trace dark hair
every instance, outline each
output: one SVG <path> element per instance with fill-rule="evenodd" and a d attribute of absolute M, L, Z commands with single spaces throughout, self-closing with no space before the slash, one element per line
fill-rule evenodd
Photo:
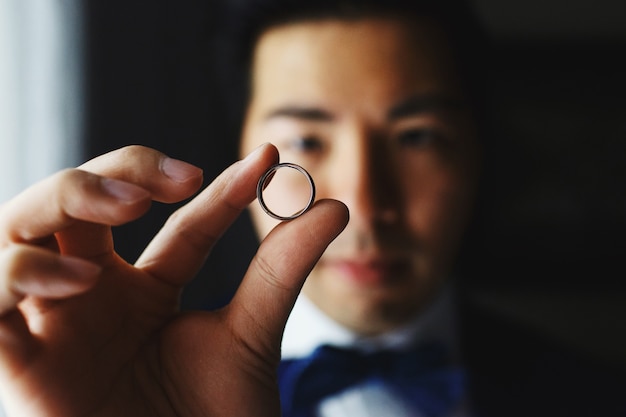
<path fill-rule="evenodd" d="M 257 40 L 267 29 L 281 24 L 300 21 L 333 18 L 350 20 L 373 16 L 386 16 L 402 18 L 408 20 L 420 17 L 431 17 L 439 23 L 448 37 L 458 67 L 457 72 L 467 95 L 476 111 L 482 106 L 483 48 L 486 43 L 482 28 L 466 0 L 283 0 L 222 0 L 217 38 L 217 47 L 218 61 L 221 65 L 220 78 L 223 99 L 228 107 L 229 121 L 234 129 L 238 129 L 242 121 L 250 92 L 250 73 L 253 54 Z"/>

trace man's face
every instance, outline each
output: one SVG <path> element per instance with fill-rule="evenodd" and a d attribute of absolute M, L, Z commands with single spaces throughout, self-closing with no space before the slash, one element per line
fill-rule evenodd
<path fill-rule="evenodd" d="M 396 19 L 370 18 L 353 21 L 327 20 L 299 22 L 273 27 L 260 37 L 256 47 L 252 69 L 252 93 L 242 136 L 241 153 L 245 154 L 264 142 L 271 142 L 279 148 L 282 162 L 294 162 L 308 169 L 316 184 L 318 198 L 340 199 L 349 207 L 351 219 L 346 229 L 330 246 L 309 276 L 303 291 L 321 310 L 340 323 L 362 334 L 376 334 L 401 325 L 416 315 L 432 297 L 445 279 L 466 219 L 474 186 L 477 153 L 472 124 L 457 83 L 446 44 L 436 25 L 426 22 L 414 29 Z M 309 193 L 307 185 L 277 174 L 267 189 L 267 201 L 276 210 Z M 263 212 L 255 201 L 250 209 L 259 237 L 263 237 L 278 223 Z"/>

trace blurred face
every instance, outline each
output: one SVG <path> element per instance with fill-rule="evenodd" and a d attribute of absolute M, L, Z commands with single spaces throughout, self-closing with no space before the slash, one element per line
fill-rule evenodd
<path fill-rule="evenodd" d="M 330 246 L 309 276 L 303 291 L 318 307 L 336 321 L 362 334 L 372 335 L 392 329 L 415 317 L 436 292 L 446 277 L 466 219 L 474 186 L 476 153 L 471 120 L 457 85 L 444 39 L 437 26 L 426 21 L 411 29 L 400 20 L 389 18 L 369 18 L 354 21 L 326 20 L 290 23 L 269 29 L 260 38 L 256 47 L 252 70 L 252 92 L 242 137 L 241 153 L 245 154 L 264 142 L 271 142 L 279 148 L 282 162 L 294 162 L 308 169 L 316 184 L 318 198 L 340 199 L 349 207 L 351 219 L 346 229 Z M 308 186 L 296 175 L 279 175 L 284 169 L 278 172 L 266 190 L 266 200 L 274 211 L 289 214 L 297 210 L 292 204 L 308 197 Z M 255 201 L 250 208 L 258 235 L 262 238 L 278 223 L 263 212 Z"/>

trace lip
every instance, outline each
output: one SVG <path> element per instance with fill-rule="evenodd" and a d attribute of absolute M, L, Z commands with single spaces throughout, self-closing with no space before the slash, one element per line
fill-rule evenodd
<path fill-rule="evenodd" d="M 363 259 L 346 258 L 342 259 L 325 260 L 324 265 L 331 269 L 346 279 L 359 285 L 376 286 L 381 286 L 388 285 L 399 280 L 403 276 L 405 276 L 409 266 L 409 262 L 402 259 L 387 259 L 379 258 Z"/>

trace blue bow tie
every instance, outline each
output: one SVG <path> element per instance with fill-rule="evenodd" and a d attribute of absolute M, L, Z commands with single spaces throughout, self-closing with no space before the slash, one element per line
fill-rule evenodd
<path fill-rule="evenodd" d="M 458 369 L 449 367 L 445 350 L 438 344 L 429 344 L 410 351 L 394 352 L 385 351 L 368 354 L 361 353 L 351 350 L 327 346 L 318 347 L 309 357 L 282 361 L 279 368 L 279 380 L 283 417 L 309 416 L 321 400 L 357 384 L 367 381 L 382 381 L 427 417 L 437 417 L 444 416 L 460 404 L 464 390 L 464 380 L 462 372 Z"/>

